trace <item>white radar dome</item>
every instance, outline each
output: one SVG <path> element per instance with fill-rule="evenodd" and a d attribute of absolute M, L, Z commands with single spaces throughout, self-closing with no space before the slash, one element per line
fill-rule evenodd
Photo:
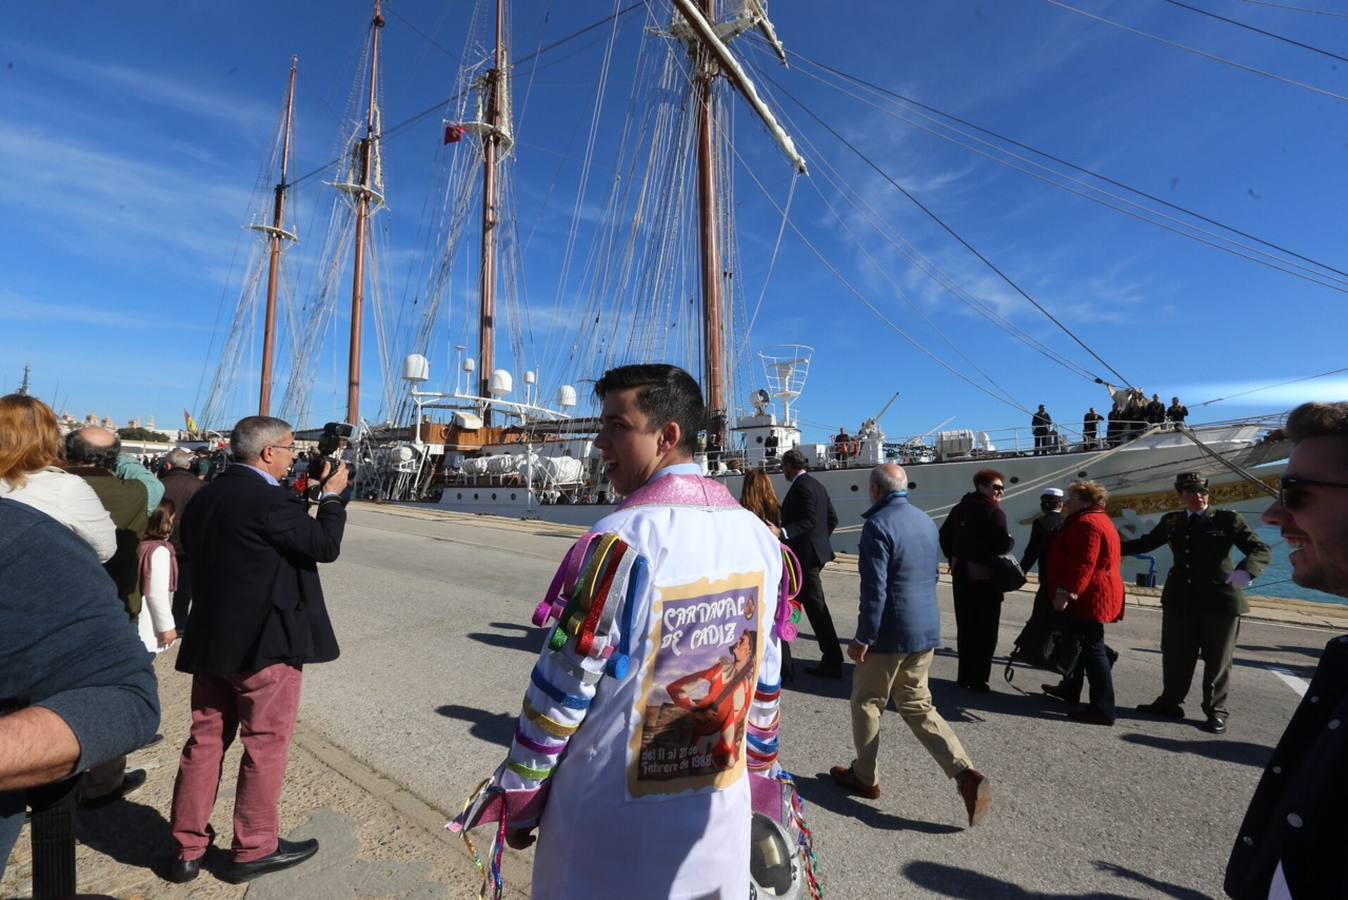
<path fill-rule="evenodd" d="M 470 374 L 476 371 L 476 364 L 474 359 L 470 357 L 465 359 L 463 362 L 463 371 Z"/>
<path fill-rule="evenodd" d="M 527 369 L 524 380 L 527 385 L 531 385 L 536 383 L 536 376 L 535 372 Z"/>
<path fill-rule="evenodd" d="M 409 382 L 419 383 L 429 380 L 429 363 L 426 357 L 420 354 L 409 354 L 404 361 L 402 371 L 402 379 Z"/>
<path fill-rule="evenodd" d="M 557 396 L 557 402 L 558 406 L 564 409 L 572 408 L 577 405 L 577 396 L 575 388 L 570 385 L 564 385 L 559 388 Z"/>
<path fill-rule="evenodd" d="M 492 372 L 489 383 L 489 393 L 494 398 L 499 399 L 509 395 L 513 390 L 513 378 L 507 370 L 498 369 Z"/>

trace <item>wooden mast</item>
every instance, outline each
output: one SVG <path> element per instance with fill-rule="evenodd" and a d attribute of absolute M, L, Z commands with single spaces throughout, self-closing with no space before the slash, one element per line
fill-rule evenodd
<path fill-rule="evenodd" d="M 265 312 L 260 393 L 258 415 L 269 416 L 273 381 L 273 363 L 277 298 L 282 240 L 289 237 L 284 230 L 284 216 L 288 169 L 297 68 L 297 55 L 292 55 L 292 64 L 290 69 L 280 173 L 280 179 L 275 188 L 273 216 L 270 232 L 270 257 L 266 308 Z"/>
<path fill-rule="evenodd" d="M 375 132 L 377 79 L 379 55 L 379 38 L 384 22 L 381 12 L 380 0 L 375 0 L 372 24 L 373 28 L 366 133 L 358 147 L 359 167 L 359 181 L 356 187 L 356 217 L 349 361 L 348 371 L 347 422 L 359 425 L 361 352 L 363 317 L 363 300 L 365 276 L 365 238 L 370 211 L 373 144 L 377 137 Z"/>
<path fill-rule="evenodd" d="M 714 83 L 718 70 L 711 51 L 700 42 L 694 54 L 699 66 L 694 81 L 699 123 L 698 139 L 700 234 L 702 285 L 704 368 L 704 386 L 708 420 L 708 444 L 726 448 L 726 414 L 723 312 L 718 211 L 716 188 L 717 179 L 713 129 L 715 124 Z M 708 22 L 715 21 L 717 0 L 700 0 L 701 11 Z"/>
<path fill-rule="evenodd" d="M 482 243 L 480 297 L 479 396 L 490 397 L 490 381 L 494 366 L 494 324 L 496 269 L 496 229 L 499 223 L 499 192 L 497 173 L 500 139 L 501 99 L 506 57 L 504 38 L 504 0 L 497 0 L 496 17 L 496 36 L 494 68 L 486 74 L 487 104 L 487 127 L 482 131 L 484 164 L 483 171 Z M 484 405 L 482 420 L 484 425 L 492 425 L 491 406 Z"/>

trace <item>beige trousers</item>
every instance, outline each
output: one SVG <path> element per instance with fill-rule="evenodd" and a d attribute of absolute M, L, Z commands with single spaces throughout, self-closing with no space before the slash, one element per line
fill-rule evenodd
<path fill-rule="evenodd" d="M 864 784 L 878 784 L 877 762 L 880 718 L 891 695 L 900 714 L 918 739 L 950 778 L 973 766 L 957 737 L 932 705 L 927 679 L 935 650 L 920 653 L 892 654 L 868 652 L 864 660 L 854 668 L 851 702 L 853 733 L 857 756 L 852 765 L 854 773 Z"/>

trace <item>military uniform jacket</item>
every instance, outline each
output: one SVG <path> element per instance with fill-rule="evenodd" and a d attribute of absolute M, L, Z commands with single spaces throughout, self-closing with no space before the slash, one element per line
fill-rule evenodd
<path fill-rule="evenodd" d="M 1192 612 L 1207 612 L 1238 616 L 1249 611 L 1243 592 L 1226 582 L 1235 568 L 1245 569 L 1252 577 L 1258 577 L 1271 560 L 1271 550 L 1250 528 L 1241 515 L 1233 511 L 1208 507 L 1190 524 L 1186 510 L 1165 514 L 1151 533 L 1123 542 L 1121 549 L 1124 555 L 1145 553 L 1168 543 L 1173 555 L 1173 565 L 1165 580 L 1162 595 L 1162 604 L 1164 608 L 1183 607 Z M 1246 555 L 1237 567 L 1233 564 L 1230 553 L 1234 545 Z"/>
<path fill-rule="evenodd" d="M 1348 830 L 1348 775 L 1343 764 L 1348 755 L 1348 642 L 1348 635 L 1329 642 L 1304 697 L 1290 721 L 1259 782 L 1231 852 L 1224 883 L 1227 894 L 1238 900 L 1266 900 L 1275 869 L 1281 864 L 1291 896 L 1298 898 L 1348 898 L 1348 871 L 1343 862 L 1344 833 Z"/>

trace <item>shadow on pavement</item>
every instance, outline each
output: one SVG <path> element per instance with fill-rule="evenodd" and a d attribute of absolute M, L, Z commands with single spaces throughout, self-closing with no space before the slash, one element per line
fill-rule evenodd
<path fill-rule="evenodd" d="M 868 827 L 896 831 L 913 831 L 929 834 L 949 834 L 963 831 L 960 827 L 899 817 L 861 801 L 844 792 L 826 772 L 812 777 L 796 776 L 795 782 L 801 796 L 808 802 L 843 816 L 855 819 Z M 953 810 L 952 814 L 963 814 L 963 808 Z"/>
<path fill-rule="evenodd" d="M 509 748 L 513 740 L 518 716 L 487 711 L 455 704 L 448 704 L 436 708 L 437 713 L 448 718 L 455 719 L 471 723 L 469 734 L 487 742 Z"/>
<path fill-rule="evenodd" d="M 77 815 L 76 836 L 79 843 L 125 866 L 150 870 L 160 877 L 165 878 L 177 850 L 169 823 L 161 812 L 149 806 L 125 799 L 97 809 L 81 808 Z M 221 871 L 231 863 L 231 853 L 211 847 L 203 867 L 215 873 L 213 865 L 217 860 Z"/>
<path fill-rule="evenodd" d="M 528 625 L 513 623 L 491 622 L 488 627 L 505 631 L 514 631 L 513 635 L 488 632 L 471 632 L 466 635 L 469 639 L 497 648 L 523 651 L 535 654 L 540 652 L 548 632 Z"/>
<path fill-rule="evenodd" d="M 1248 765 L 1259 768 L 1265 767 L 1272 754 L 1272 748 L 1264 745 L 1241 741 L 1220 739 L 1188 741 L 1137 733 L 1130 733 L 1122 736 L 1124 741 L 1174 753 L 1198 755 L 1219 761 Z"/>
<path fill-rule="evenodd" d="M 1038 693 L 1007 693 L 1015 688 L 994 689 L 984 693 L 970 691 L 943 679 L 930 679 L 929 686 L 935 707 L 946 720 L 953 723 L 985 721 L 985 714 L 1012 715 L 1041 719 L 1063 718 L 1072 707 Z M 1000 677 L 1001 667 L 994 661 L 994 677 Z M 1047 674 L 1045 681 L 1057 680 L 1052 674 Z"/>
<path fill-rule="evenodd" d="M 1244 645 L 1237 644 L 1237 651 L 1265 653 L 1273 655 L 1292 654 L 1302 655 L 1310 657 L 1318 662 L 1323 652 L 1323 647 L 1306 647 L 1286 645 L 1274 646 Z"/>
<path fill-rule="evenodd" d="M 1013 883 L 978 872 L 940 863 L 919 861 L 907 864 L 900 871 L 911 883 L 939 896 L 975 900 L 1126 900 L 1128 895 L 1098 891 L 1084 893 L 1079 891 L 1056 893 L 1031 891 Z M 1209 896 L 1194 890 L 1158 881 L 1111 864 L 1097 862 L 1096 866 L 1148 886 L 1160 896 L 1176 898 L 1180 900 L 1209 900 Z"/>

